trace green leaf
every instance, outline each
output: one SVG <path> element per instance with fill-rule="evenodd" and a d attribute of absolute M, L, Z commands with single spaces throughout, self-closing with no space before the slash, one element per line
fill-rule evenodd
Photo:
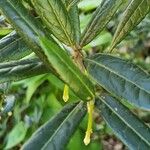
<path fill-rule="evenodd" d="M 50 39 L 52 40 L 48 33 L 45 29 L 45 27 L 41 24 L 40 20 L 38 20 L 31 14 L 29 14 L 28 10 L 22 5 L 20 0 L 1 0 L 0 3 L 0 8 L 4 14 L 5 14 L 16 30 L 23 39 L 27 44 L 37 55 L 46 65 L 50 69 L 51 67 L 40 47 L 39 44 L 38 36 L 46 36 Z"/>
<path fill-rule="evenodd" d="M 74 37 L 76 46 L 78 47 L 80 40 L 81 33 L 80 28 L 79 12 L 77 5 L 75 5 L 68 11 L 70 12 L 68 12 L 71 19 L 71 21 L 74 31 Z"/>
<path fill-rule="evenodd" d="M 7 143 L 5 149 L 11 149 L 18 144 L 24 140 L 27 130 L 27 128 L 26 128 L 24 123 L 23 122 L 19 122 L 13 129 L 9 134 L 8 137 Z"/>
<path fill-rule="evenodd" d="M 70 10 L 70 8 L 77 5 L 77 3 L 81 0 L 66 0 L 67 8 L 67 10 Z"/>
<path fill-rule="evenodd" d="M 26 94 L 26 103 L 29 103 L 33 95 L 36 90 L 45 80 L 44 80 L 46 76 L 44 75 L 39 75 L 41 76 L 37 76 L 28 80 Z"/>
<path fill-rule="evenodd" d="M 12 29 L 5 27 L 2 28 L 1 26 L 0 31 L 0 36 L 4 36 L 8 34 L 12 31 Z"/>
<path fill-rule="evenodd" d="M 71 88 L 78 96 L 82 97 L 81 99 L 87 100 L 93 99 L 94 95 L 94 89 L 93 85 L 86 75 L 82 74 L 80 70 L 78 68 L 72 61 L 66 53 L 56 45 L 51 38 L 49 38 L 51 41 L 46 42 L 46 49 L 44 45 L 44 53 L 43 51 L 40 44 L 38 39 L 37 36 L 42 37 L 46 37 L 45 32 L 41 32 L 44 30 L 38 28 L 38 25 L 36 21 L 33 17 L 28 14 L 27 10 L 21 5 L 19 1 L 13 1 L 15 0 L 7 1 L 9 0 L 5 1 L 3 0 L 1 1 L 0 2 L 0 7 L 3 11 L 9 18 L 9 19 L 15 26 L 18 30 L 21 35 L 22 35 L 28 44 L 40 58 L 48 68 L 50 70 L 52 69 L 50 64 L 53 64 L 54 69 L 58 72 L 62 79 L 69 84 Z M 46 51 L 48 55 L 45 54 L 45 50 Z M 66 67 L 70 66 L 69 69 Z M 51 54 L 53 55 L 49 55 L 49 53 Z M 60 64 L 58 63 L 56 62 L 60 62 Z M 52 49 L 55 48 L 57 49 Z M 49 58 L 51 57 L 52 59 Z"/>
<path fill-rule="evenodd" d="M 121 4 L 125 1 L 123 0 L 106 0 L 106 1 L 101 4 L 103 5 L 99 5 L 99 6 L 96 10 L 91 19 L 85 30 L 83 32 L 81 36 L 81 40 L 80 45 L 83 46 L 87 45 L 90 42 L 104 29 L 108 22 L 109 22 L 116 12 Z"/>
<path fill-rule="evenodd" d="M 31 0 L 22 0 L 25 2 L 31 7 L 33 6 Z"/>
<path fill-rule="evenodd" d="M 22 150 L 28 150 L 33 149 L 40 150 L 40 149 L 44 150 L 48 149 L 52 150 L 57 149 L 59 150 L 64 148 L 75 131 L 86 112 L 86 108 L 83 102 L 79 102 L 81 103 L 75 103 L 66 105 L 60 112 L 49 121 L 36 131 L 25 145 L 23 145 Z"/>
<path fill-rule="evenodd" d="M 147 126 L 136 117 L 130 110 L 117 100 L 110 96 L 105 94 L 98 98 L 98 100 L 96 100 L 96 105 L 97 107 L 100 111 L 104 119 L 107 123 L 112 129 L 117 136 L 128 146 L 130 150 L 138 150 L 136 149 L 143 150 L 149 150 L 150 148 L 150 128 Z"/>
<path fill-rule="evenodd" d="M 104 150 L 102 147 L 101 141 L 99 140 L 92 140 L 89 145 L 85 145 L 83 141 L 84 137 L 85 136 L 83 131 L 84 127 L 83 128 L 82 124 L 81 122 L 80 127 L 76 132 L 72 138 L 71 138 L 69 143 L 66 149 L 64 150 Z M 87 124 L 87 119 L 86 122 Z M 86 130 L 86 127 L 85 128 Z"/>
<path fill-rule="evenodd" d="M 76 130 L 75 134 L 73 136 L 70 140 L 67 146 L 66 150 L 70 150 L 74 149 L 77 150 L 81 150 L 82 149 L 83 150 L 81 145 L 83 142 L 83 138 L 85 137 L 81 138 L 81 134 L 79 130 L 80 129 Z"/>
<path fill-rule="evenodd" d="M 127 100 L 138 107 L 145 109 L 150 109 L 150 75 L 137 66 L 129 62 L 130 61 L 123 60 L 114 56 L 109 55 L 105 54 L 98 54 L 96 55 L 90 59 L 86 59 L 87 67 L 88 65 L 87 69 L 90 75 L 95 79 L 98 84 L 111 93 L 117 97 L 126 99 Z"/>
<path fill-rule="evenodd" d="M 80 99 L 85 100 L 92 100 L 94 97 L 94 89 L 93 84 L 86 75 L 81 72 L 79 68 L 75 65 L 71 59 L 63 49 L 62 49 L 56 44 L 49 40 L 45 38 L 40 38 L 41 46 L 50 63 L 53 67 L 60 76 L 60 78 L 68 84 L 68 85 Z"/>
<path fill-rule="evenodd" d="M 27 59 L 25 60 L 17 61 L 5 63 L 0 63 L 0 83 L 11 81 L 16 81 L 38 75 L 43 74 L 50 72 L 50 70 L 45 67 L 42 62 L 39 61 L 39 59 Z"/>
<path fill-rule="evenodd" d="M 55 36 L 57 38 L 62 42 L 68 45 L 73 47 L 74 43 L 74 35 L 72 26 L 71 21 L 71 20 L 65 7 L 65 6 L 61 0 L 45 0 L 47 1 L 39 0 L 32 0 L 34 6 L 36 10 L 36 11 L 41 18 L 44 22 L 48 29 L 49 28 Z"/>
<path fill-rule="evenodd" d="M 12 32 L 0 40 L 0 62 L 4 62 L 13 60 L 17 60 L 22 58 L 28 55 L 33 52 L 29 49 L 31 48 L 28 48 L 26 44 L 22 39 L 22 38 L 18 36 L 18 34 L 14 31 Z"/>
<path fill-rule="evenodd" d="M 87 45 L 84 47 L 84 50 L 88 50 L 87 51 L 92 48 L 94 47 L 98 47 L 98 48 L 102 46 L 110 45 L 111 41 L 112 41 L 112 37 L 111 33 L 107 32 L 108 31 L 105 31 L 101 32 L 101 34 Z"/>
<path fill-rule="evenodd" d="M 0 37 L 4 36 L 8 34 L 12 31 L 12 27 L 10 26 L 6 20 L 6 18 L 2 15 L 0 15 Z"/>
<path fill-rule="evenodd" d="M 72 27 L 74 31 L 72 32 L 74 32 L 74 36 L 75 44 L 78 49 L 79 46 L 80 39 L 81 33 L 80 26 L 79 11 L 77 4 L 77 2 L 74 2 L 79 0 L 72 0 L 74 1 L 70 0 L 63 0 L 63 2 L 64 2 L 70 18 L 71 20 Z M 74 4 L 69 6 L 70 3 Z"/>
<path fill-rule="evenodd" d="M 112 44 L 110 49 L 112 50 L 117 44 L 121 42 L 130 31 L 141 22 L 150 11 L 150 0 L 132 0 L 126 9 L 124 13 L 121 21 L 118 26 L 115 34 L 114 37 Z"/>

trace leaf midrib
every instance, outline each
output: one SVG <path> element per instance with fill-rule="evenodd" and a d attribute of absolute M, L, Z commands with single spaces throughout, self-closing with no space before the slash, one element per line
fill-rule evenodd
<path fill-rule="evenodd" d="M 123 118 L 120 114 L 115 111 L 109 104 L 109 103 L 106 102 L 106 100 L 104 100 L 101 96 L 100 99 L 101 99 L 103 103 L 106 103 L 104 104 L 108 106 L 106 107 L 109 107 L 111 109 L 114 114 L 116 114 L 116 116 L 117 116 L 131 129 L 135 134 L 136 132 L 136 136 L 137 135 L 140 137 L 142 137 L 140 138 L 150 146 L 149 140 L 148 142 L 144 137 L 143 137 L 141 133 L 139 133 L 137 129 L 133 128 L 132 125 L 131 125 L 124 119 Z"/>
<path fill-rule="evenodd" d="M 81 77 L 77 75 L 79 74 L 76 74 L 72 68 L 67 64 L 69 63 L 65 63 L 67 62 L 63 60 L 65 59 L 61 59 L 63 58 L 57 53 L 56 53 L 55 49 L 54 51 L 52 47 L 51 51 L 52 49 L 53 53 L 55 53 L 58 57 L 63 63 L 64 64 L 68 67 L 68 68 L 77 78 L 82 84 L 83 85 L 84 85 L 89 92 L 90 94 L 91 92 L 91 94 L 94 98 L 94 95 L 88 87 L 89 86 L 85 86 L 87 85 L 79 78 Z M 48 57 L 47 57 L 48 59 L 50 58 Z M 88 78 L 87 77 L 87 79 L 88 79 Z"/>
<path fill-rule="evenodd" d="M 139 7 L 143 2 L 145 0 L 142 0 L 139 4 L 137 8 L 135 9 L 130 17 L 129 19 L 128 17 L 128 19 L 124 25 L 124 28 L 126 26 L 129 21 L 135 13 L 139 8 Z M 118 34 L 116 39 L 115 39 L 116 42 L 118 40 L 122 32 L 118 32 L 120 33 Z M 132 0 L 131 3 L 133 2 Z M 130 4 L 129 7 L 131 6 Z M 113 41 L 114 41 L 114 40 L 113 40 Z"/>
<path fill-rule="evenodd" d="M 27 24 L 29 28 L 30 27 L 38 36 L 39 34 L 35 29 L 33 25 L 32 27 L 32 23 L 30 24 L 26 18 L 25 19 L 24 15 L 21 15 L 23 14 L 18 12 L 16 7 L 14 5 L 10 0 L 6 0 L 14 9 L 16 13 L 20 16 L 22 16 L 19 18 L 23 19 Z"/>
<path fill-rule="evenodd" d="M 20 38 L 18 38 L 16 39 L 15 37 L 14 41 L 13 41 L 7 45 L 0 49 L 0 52 L 4 50 L 12 45 L 17 42 L 22 40 L 21 36 Z M 18 48 L 18 46 L 16 50 L 20 49 Z"/>
<path fill-rule="evenodd" d="M 73 46 L 72 40 L 70 39 L 68 33 L 67 33 L 63 24 L 60 20 L 57 15 L 57 11 L 56 13 L 55 8 L 54 10 L 50 2 L 49 1 L 49 0 L 46 1 L 48 2 L 50 6 L 53 11 L 54 14 L 58 22 L 61 26 L 65 34 L 65 35 L 67 38 L 70 44 L 70 46 Z"/>
<path fill-rule="evenodd" d="M 116 75 L 130 83 L 131 83 L 137 87 L 141 90 L 142 90 L 149 94 L 150 96 L 150 92 L 144 89 L 143 90 L 143 86 L 142 88 L 141 86 L 137 84 L 125 77 L 119 74 L 116 74 L 118 73 L 105 66 L 93 60 L 89 59 L 86 59 L 89 61 L 96 64 L 97 65 L 103 68 Z"/>
<path fill-rule="evenodd" d="M 58 131 L 59 133 L 59 131 L 62 127 L 64 123 L 68 120 L 69 120 L 69 119 L 76 110 L 80 105 L 82 102 L 78 103 L 80 104 L 77 104 L 69 114 L 69 116 L 68 114 L 66 118 L 65 116 L 65 118 L 62 122 L 57 129 L 56 131 L 55 129 L 55 131 L 48 141 L 49 142 L 46 142 L 42 148 L 42 150 L 46 149 L 45 148 L 55 136 L 57 133 Z"/>
<path fill-rule="evenodd" d="M 91 19 L 89 23 L 91 23 L 91 24 L 87 30 L 86 32 L 82 32 L 85 34 L 83 34 L 83 38 L 81 42 L 82 43 L 83 43 L 88 40 L 87 36 L 88 37 L 92 30 L 90 29 L 98 22 L 100 21 L 96 19 L 99 18 L 100 20 L 99 16 L 102 14 L 103 16 L 104 12 L 104 8 L 103 8 L 105 5 L 102 7 L 101 8 L 101 3 L 100 6 L 96 9 L 100 11 L 97 12 L 97 15 L 96 14 L 96 11 L 95 13 L 95 14 L 94 13 L 93 15 L 94 19 L 92 17 L 93 21 Z M 109 18 L 105 23 L 106 24 L 102 24 L 104 25 L 97 29 L 97 31 L 98 33 L 97 34 L 101 31 L 103 30 L 105 26 L 110 20 Z M 109 15 L 111 18 L 115 13 L 117 11 L 113 11 L 115 12 L 110 14 L 112 15 Z M 122 4 L 122 2 L 118 2 L 121 4 L 119 5 L 118 6 L 116 9 L 117 10 L 118 7 Z M 94 14 L 95 15 L 97 16 L 95 16 L 94 18 Z M 115 5 L 114 7 L 116 7 Z M 87 40 L 85 39 L 87 38 Z M 111 7 L 112 9 L 112 6 Z"/>

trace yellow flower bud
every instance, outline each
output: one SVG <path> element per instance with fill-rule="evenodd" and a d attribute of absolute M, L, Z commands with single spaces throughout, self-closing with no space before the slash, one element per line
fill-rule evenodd
<path fill-rule="evenodd" d="M 69 88 L 65 83 L 63 94 L 63 98 L 64 102 L 67 102 L 69 99 Z"/>
<path fill-rule="evenodd" d="M 84 140 L 84 144 L 87 145 L 90 143 L 90 139 L 92 132 L 93 117 L 94 105 L 94 101 L 93 100 L 88 102 L 87 103 L 88 117 L 88 124 L 86 134 Z"/>

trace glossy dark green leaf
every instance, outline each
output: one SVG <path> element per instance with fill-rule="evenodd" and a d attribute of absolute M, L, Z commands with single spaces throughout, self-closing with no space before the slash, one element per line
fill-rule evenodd
<path fill-rule="evenodd" d="M 38 60 L 40 59 L 27 59 L 25 60 L 16 61 L 5 63 L 0 63 L 0 83 L 11 81 L 16 81 L 30 77 L 46 73 L 50 72 L 50 70 L 45 67 L 41 61 Z"/>
<path fill-rule="evenodd" d="M 96 100 L 96 105 L 97 107 L 100 111 L 104 119 L 118 137 L 128 146 L 130 150 L 138 150 L 136 149 L 143 150 L 149 150 L 150 148 L 150 128 L 147 126 L 133 114 L 130 110 L 117 100 L 112 97 L 108 95 L 103 95 Z"/>
<path fill-rule="evenodd" d="M 41 46 L 50 63 L 53 67 L 60 76 L 61 79 L 67 83 L 69 87 L 73 90 L 78 97 L 83 100 L 90 100 L 94 98 L 94 89 L 93 84 L 85 74 L 80 71 L 80 70 L 73 62 L 66 52 L 62 49 L 56 44 L 49 40 L 45 38 L 40 38 Z"/>
<path fill-rule="evenodd" d="M 4 62 L 13 60 L 17 60 L 22 58 L 32 53 L 32 51 L 28 48 L 26 44 L 18 34 L 14 31 L 12 32 L 0 40 L 0 62 Z"/>
<path fill-rule="evenodd" d="M 79 97 L 83 97 L 80 99 L 87 100 L 93 99 L 94 95 L 94 90 L 93 85 L 86 75 L 82 74 L 80 70 L 76 66 L 65 52 L 57 46 L 57 45 L 50 37 L 50 39 L 47 45 L 46 43 L 46 49 L 44 45 L 44 52 L 43 51 L 39 42 L 39 38 L 37 36 L 41 37 L 46 36 L 42 29 L 39 29 L 36 21 L 31 15 L 30 17 L 28 13 L 24 8 L 19 2 L 19 1 L 10 0 L 5 1 L 4 0 L 0 1 L 0 7 L 3 11 L 9 18 L 9 19 L 14 25 L 19 32 L 26 41 L 27 43 L 42 60 L 51 71 L 51 66 L 53 63 L 53 68 L 59 72 L 60 77 L 68 84 Z M 46 56 L 45 52 L 49 52 L 47 54 Z M 69 69 L 66 68 L 70 65 Z M 48 51 L 47 51 L 47 47 L 48 47 Z M 51 54 L 53 55 L 49 55 L 49 53 Z M 56 62 L 60 62 L 60 64 L 58 63 Z M 52 57 L 52 59 L 49 58 Z"/>
<path fill-rule="evenodd" d="M 126 9 L 123 15 L 121 22 L 119 24 L 115 34 L 114 37 L 111 48 L 111 50 L 119 43 L 120 43 L 131 30 L 141 22 L 150 11 L 150 0 L 132 0 Z"/>
<path fill-rule="evenodd" d="M 30 14 L 29 15 L 28 9 L 27 11 L 23 5 L 22 5 L 20 0 L 1 0 L 0 3 L 0 8 L 4 14 L 5 14 L 16 30 L 23 39 L 27 44 L 38 56 L 50 69 L 51 67 L 49 63 L 43 53 L 42 50 L 39 45 L 38 36 L 46 36 L 50 39 L 52 40 L 52 38 L 51 37 L 46 34 L 48 34 L 46 30 L 45 32 L 45 27 L 42 26 L 39 20 L 35 19 L 35 17 Z"/>
<path fill-rule="evenodd" d="M 88 59 L 86 59 L 87 67 L 89 73 L 96 81 L 99 85 L 103 87 L 117 97 L 126 99 L 127 100 L 131 103 L 141 108 L 146 109 L 150 109 L 150 75 L 142 70 L 142 69 L 128 61 L 109 55 L 105 54 L 98 54 L 93 57 L 94 58 Z"/>
<path fill-rule="evenodd" d="M 15 31 L 12 31 L 11 33 L 0 39 L 0 49 L 1 49 L 13 42 L 14 40 L 19 38 L 19 37 Z"/>
<path fill-rule="evenodd" d="M 36 10 L 36 11 L 41 18 L 44 22 L 48 29 L 49 28 L 55 36 L 56 37 L 62 42 L 68 45 L 73 47 L 74 43 L 74 35 L 70 17 L 69 16 L 66 8 L 62 1 L 58 0 L 44 0 L 46 1 L 40 0 L 32 0 L 33 3 Z"/>
<path fill-rule="evenodd" d="M 103 5 L 101 5 L 97 8 L 85 30 L 84 30 L 82 34 L 81 39 L 80 45 L 83 46 L 87 45 L 90 42 L 100 33 L 111 19 L 114 15 L 118 9 L 120 5 L 125 1 L 123 0 L 106 0 L 106 1 L 101 4 Z"/>
<path fill-rule="evenodd" d="M 22 148 L 22 150 L 29 150 L 33 149 L 40 150 L 63 150 L 71 137 L 78 126 L 82 119 L 86 113 L 86 108 L 83 102 L 79 102 L 81 103 L 75 103 L 66 105 L 62 110 L 49 121 L 36 131 L 29 140 Z"/>

